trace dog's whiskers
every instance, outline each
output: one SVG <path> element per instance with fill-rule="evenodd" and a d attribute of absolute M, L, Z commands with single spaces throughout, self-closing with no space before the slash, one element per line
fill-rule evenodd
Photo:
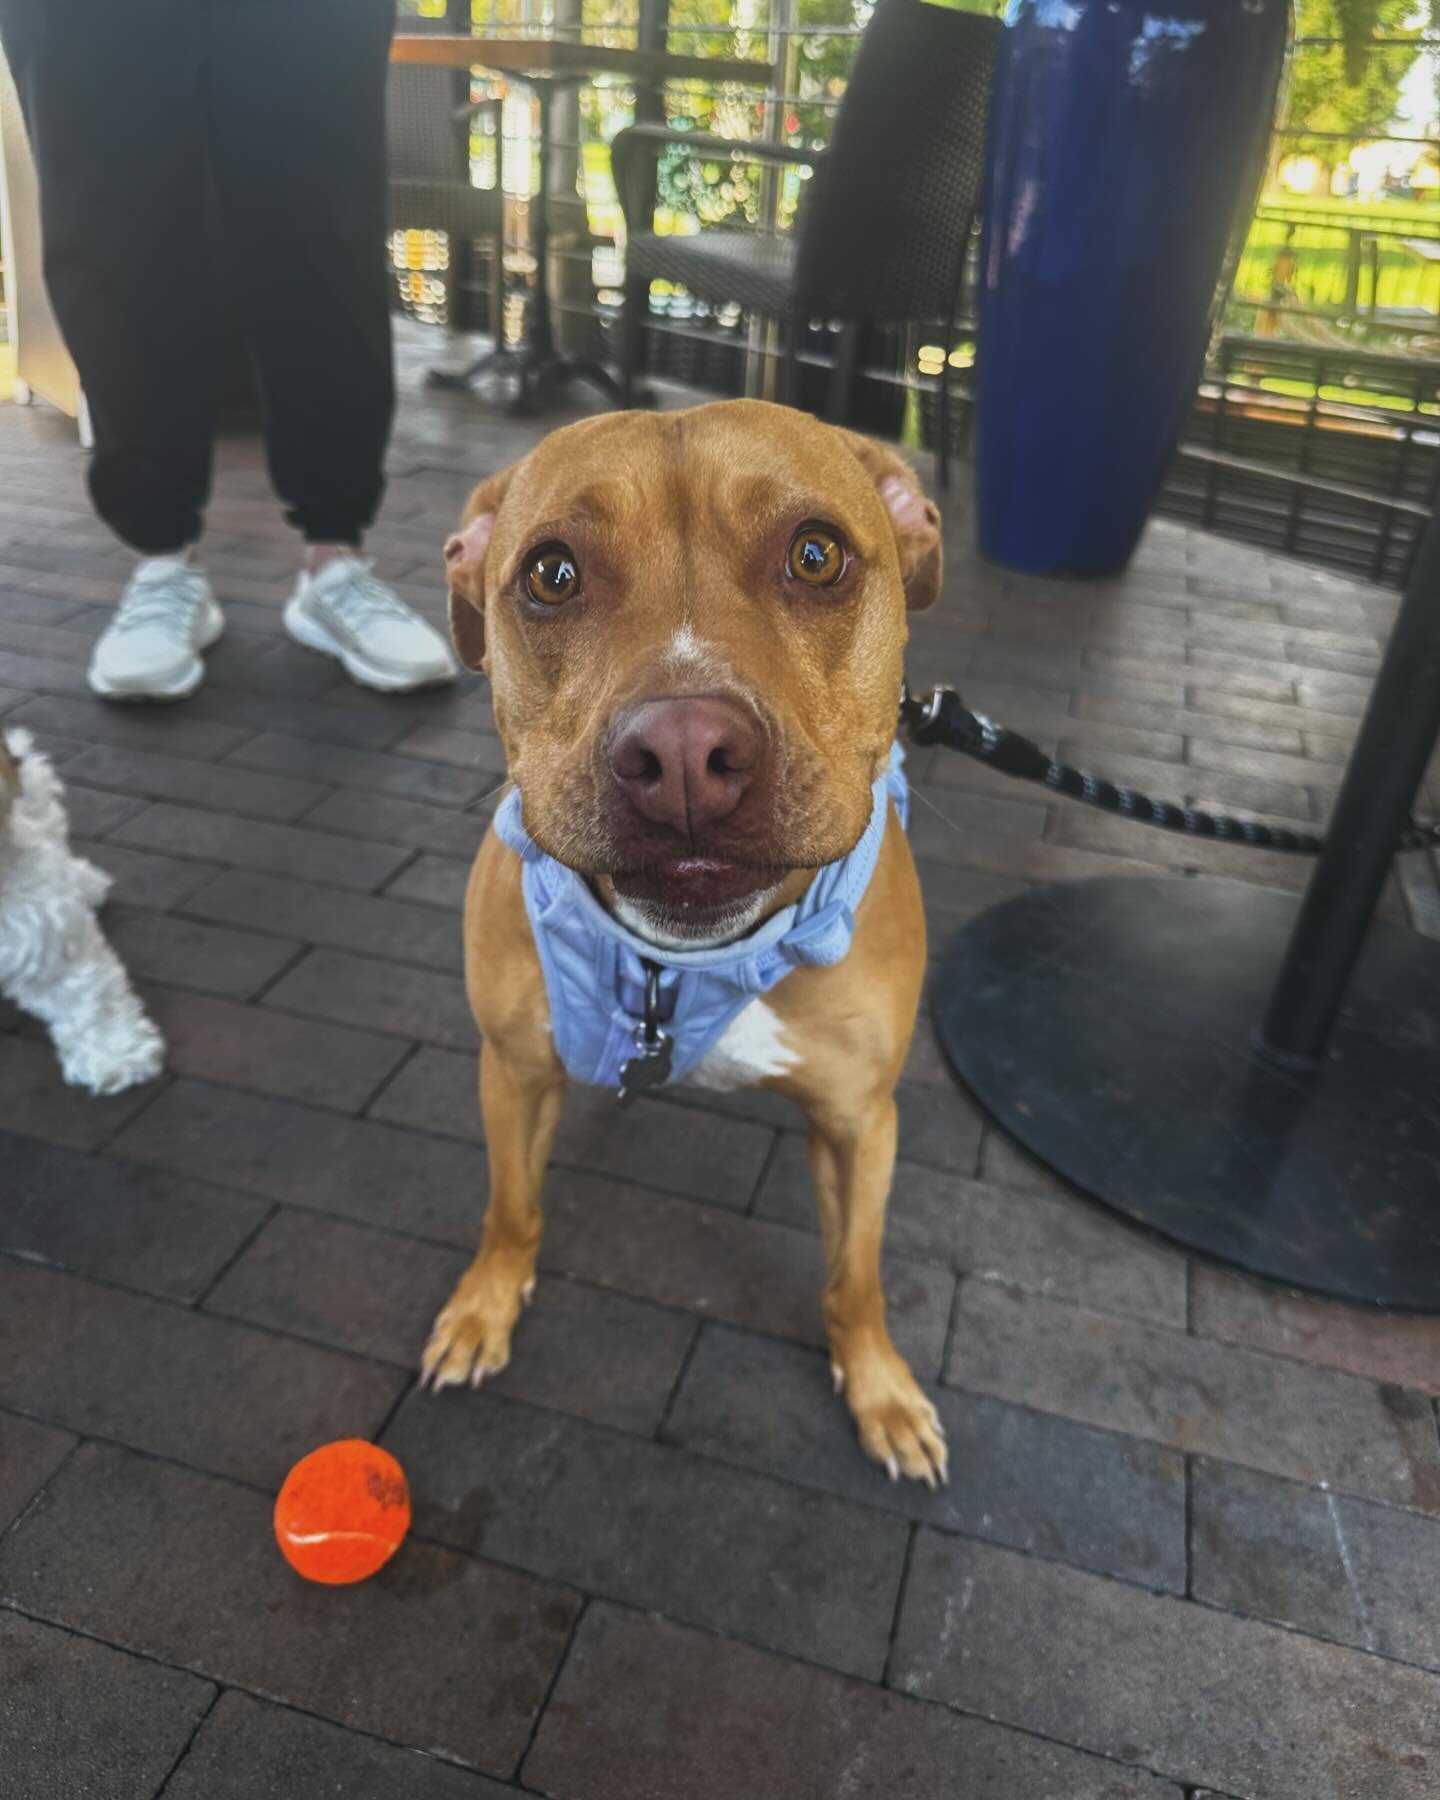
<path fill-rule="evenodd" d="M 926 795 L 917 787 L 912 784 L 909 791 L 911 799 L 918 802 L 927 808 L 951 830 L 958 835 L 969 836 L 968 830 L 949 817 Z"/>
<path fill-rule="evenodd" d="M 473 810 L 483 805 L 500 793 L 509 785 L 510 778 L 507 774 L 490 790 L 480 796 L 469 804 L 468 810 Z"/>

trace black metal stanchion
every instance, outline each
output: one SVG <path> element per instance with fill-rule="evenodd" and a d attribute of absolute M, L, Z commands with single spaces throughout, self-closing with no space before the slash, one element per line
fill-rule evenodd
<path fill-rule="evenodd" d="M 1372 917 L 1440 724 L 1440 514 L 1428 526 L 1346 775 L 1324 849 L 1302 903 L 1274 891 L 1220 880 L 1106 880 L 1042 887 L 981 915 L 954 942 L 932 987 L 936 1026 L 954 1066 L 990 1112 L 1035 1155 L 1103 1203 L 1189 1247 L 1300 1287 L 1396 1308 L 1440 1313 L 1440 945 Z"/>
<path fill-rule="evenodd" d="M 510 409 L 519 416 L 534 416 L 572 380 L 581 379 L 600 389 L 615 406 L 625 404 L 621 386 L 611 372 L 595 361 L 565 355 L 555 345 L 550 308 L 549 281 L 549 193 L 553 98 L 562 85 L 573 86 L 584 77 L 535 75 L 529 79 L 537 102 L 539 183 L 530 203 L 529 248 L 536 264 L 523 341 L 513 346 L 501 344 L 459 371 L 430 370 L 426 381 L 432 388 L 465 389 L 482 374 L 495 373 L 518 378 L 518 390 Z"/>
<path fill-rule="evenodd" d="M 1391 865 L 1394 846 L 1407 823 L 1428 761 L 1440 736 L 1440 516 L 1433 515 L 1412 566 L 1405 597 L 1373 689 L 1326 836 L 1326 846 L 1314 871 L 1262 1028 L 1263 1043 L 1279 1055 L 1313 1060 L 1322 1054 Z"/>

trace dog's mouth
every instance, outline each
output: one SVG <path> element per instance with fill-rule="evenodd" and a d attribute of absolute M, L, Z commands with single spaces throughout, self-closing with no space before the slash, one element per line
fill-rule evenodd
<path fill-rule="evenodd" d="M 671 949 L 697 948 L 732 942 L 749 934 L 763 918 L 782 887 L 789 871 L 750 862 L 736 862 L 713 856 L 691 855 L 610 876 L 614 909 L 622 921 L 644 939 Z"/>
<path fill-rule="evenodd" d="M 718 856 L 689 854 L 653 863 L 640 869 L 616 871 L 610 877 L 616 892 L 623 900 L 662 910 L 682 920 L 729 913 L 778 885 L 789 871 L 774 866 L 729 860 Z"/>

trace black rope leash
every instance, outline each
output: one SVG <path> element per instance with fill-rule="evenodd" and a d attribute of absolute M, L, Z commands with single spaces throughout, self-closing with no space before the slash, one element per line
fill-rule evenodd
<path fill-rule="evenodd" d="M 1160 829 L 1252 847 L 1302 855 L 1317 855 L 1325 845 L 1321 837 L 1202 811 L 1159 800 L 1052 757 L 1026 737 L 965 706 L 957 690 L 940 685 L 921 697 L 902 689 L 899 720 L 917 746 L 943 745 L 972 757 L 1005 774 L 1042 785 L 1081 802 Z M 1397 848 L 1410 851 L 1440 844 L 1440 822 L 1414 823 L 1402 834 Z"/>

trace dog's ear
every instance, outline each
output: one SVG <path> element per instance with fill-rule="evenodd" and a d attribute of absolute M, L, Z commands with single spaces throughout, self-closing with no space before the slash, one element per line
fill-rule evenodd
<path fill-rule="evenodd" d="M 465 507 L 460 530 L 449 537 L 444 550 L 449 596 L 449 617 L 452 640 L 462 663 L 473 670 L 485 667 L 485 611 L 484 564 L 497 513 L 514 471 L 508 468 L 486 479 L 474 490 Z"/>
<path fill-rule="evenodd" d="M 895 536 L 908 610 L 922 611 L 933 605 L 939 594 L 942 577 L 940 513 L 924 494 L 913 470 L 892 448 L 869 438 L 847 430 L 841 432 L 848 446 L 870 476 L 889 513 Z"/>

